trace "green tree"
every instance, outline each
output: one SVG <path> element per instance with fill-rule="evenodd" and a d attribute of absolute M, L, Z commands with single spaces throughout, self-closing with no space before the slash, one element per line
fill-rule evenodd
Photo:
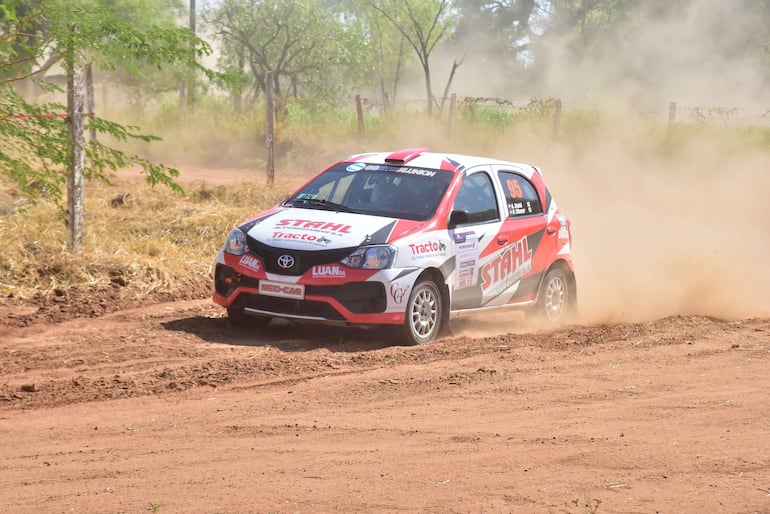
<path fill-rule="evenodd" d="M 238 94 L 248 85 L 262 92 L 266 74 L 272 72 L 275 95 L 280 96 L 311 96 L 328 99 L 333 97 L 343 83 L 344 70 L 354 62 L 356 55 L 351 53 L 353 42 L 349 41 L 343 25 L 333 12 L 316 0 L 221 0 L 205 12 L 204 19 L 220 38 L 223 58 L 220 62 L 220 71 L 237 79 Z M 253 80 L 246 81 L 242 73 L 245 67 Z"/>
<path fill-rule="evenodd" d="M 178 171 L 94 141 L 86 146 L 83 141 L 83 131 L 87 129 L 123 140 L 134 138 L 150 141 L 158 138 L 140 133 L 137 127 L 120 125 L 94 116 L 83 118 L 83 70 L 89 62 L 111 71 L 120 63 L 136 69 L 135 63 L 141 60 L 157 68 L 169 64 L 189 64 L 190 48 L 201 56 L 210 50 L 207 44 L 193 36 L 188 29 L 154 26 L 138 27 L 120 17 L 113 8 L 98 0 L 43 0 L 27 11 L 21 9 L 21 1 L 6 2 L 0 10 L 0 107 L 0 171 L 26 193 L 35 197 L 48 196 L 61 205 L 63 183 L 67 183 L 67 221 L 70 232 L 69 245 L 71 250 L 78 251 L 82 244 L 82 178 L 108 180 L 107 172 L 132 164 L 140 166 L 150 184 L 164 184 L 181 191 L 174 181 Z M 68 100 L 66 121 L 57 115 L 66 109 L 59 103 L 33 104 L 21 97 L 13 87 L 14 83 L 33 76 L 56 62 L 63 64 L 68 74 Z M 27 30 L 36 23 L 40 30 L 32 34 Z M 54 86 L 42 84 L 49 89 L 58 89 Z"/>
<path fill-rule="evenodd" d="M 432 115 L 435 99 L 433 93 L 430 60 L 432 54 L 438 43 L 452 34 L 458 19 L 458 11 L 453 8 L 450 0 L 371 0 L 372 7 L 388 20 L 399 31 L 414 50 L 421 65 L 424 75 L 428 109 L 428 116 Z"/>

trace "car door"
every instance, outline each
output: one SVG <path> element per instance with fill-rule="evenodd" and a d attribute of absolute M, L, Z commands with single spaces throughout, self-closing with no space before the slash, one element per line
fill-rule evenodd
<path fill-rule="evenodd" d="M 530 300 L 535 298 L 541 274 L 551 262 L 548 258 L 550 237 L 547 230 L 547 218 L 544 209 L 544 199 L 537 187 L 534 174 L 506 166 L 495 166 L 494 171 L 504 201 L 504 212 L 502 226 L 496 238 L 500 248 L 481 270 L 481 282 L 488 304 L 503 304 Z"/>
<path fill-rule="evenodd" d="M 465 171 L 451 210 L 467 213 L 462 221 L 449 228 L 449 235 L 454 244 L 455 266 L 451 282 L 452 292 L 451 310 L 458 310 L 482 307 L 485 303 L 485 298 L 480 271 L 494 253 L 498 252 L 499 248 L 497 237 L 503 224 L 502 197 L 489 165 Z"/>

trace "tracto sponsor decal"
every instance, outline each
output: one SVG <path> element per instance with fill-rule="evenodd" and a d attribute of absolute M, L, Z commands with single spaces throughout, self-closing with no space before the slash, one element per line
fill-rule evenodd
<path fill-rule="evenodd" d="M 246 254 L 241 257 L 239 263 L 240 265 L 255 272 L 260 271 L 261 267 L 260 260 L 254 256 L 250 254 Z"/>
<path fill-rule="evenodd" d="M 317 265 L 312 267 L 312 277 L 317 278 L 344 278 L 346 274 L 345 270 L 341 267 L 337 265 Z"/>
<path fill-rule="evenodd" d="M 486 290 L 493 286 L 500 291 L 519 280 L 532 269 L 531 261 L 532 257 L 532 253 L 528 246 L 528 240 L 526 236 L 504 249 L 502 253 L 498 255 L 491 261 L 483 266 L 481 270 L 482 282 L 482 288 Z"/>
<path fill-rule="evenodd" d="M 402 286 L 398 283 L 392 283 L 389 290 L 391 296 L 396 304 L 400 304 L 404 301 L 407 289 L 406 287 Z"/>
<path fill-rule="evenodd" d="M 344 224 L 322 221 L 318 221 L 298 219 L 282 219 L 277 222 L 276 227 L 289 227 L 305 229 L 313 231 L 327 232 L 347 234 L 351 232 L 352 226 Z"/>
<path fill-rule="evenodd" d="M 365 168 L 365 164 L 363 163 L 354 163 L 347 166 L 346 171 L 351 172 L 356 172 L 361 170 Z"/>
<path fill-rule="evenodd" d="M 446 244 L 441 241 L 428 241 L 428 242 L 417 244 L 409 244 L 409 247 L 413 256 L 420 257 L 446 253 Z"/>
<path fill-rule="evenodd" d="M 274 239 L 287 239 L 309 241 L 315 241 L 319 240 L 319 237 L 313 234 L 301 233 L 279 232 L 275 231 L 277 232 L 273 232 L 272 237 Z"/>

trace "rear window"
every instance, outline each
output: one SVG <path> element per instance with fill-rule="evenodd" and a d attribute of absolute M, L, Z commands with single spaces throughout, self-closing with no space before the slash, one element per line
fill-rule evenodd
<path fill-rule="evenodd" d="M 523 176 L 513 172 L 503 171 L 499 171 L 499 178 L 503 186 L 506 198 L 507 210 L 510 218 L 538 214 L 543 212 L 541 203 L 536 190 L 532 183 Z"/>

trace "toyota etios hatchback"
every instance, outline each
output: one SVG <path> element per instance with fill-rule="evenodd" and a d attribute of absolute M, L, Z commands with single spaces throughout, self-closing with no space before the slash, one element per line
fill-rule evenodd
<path fill-rule="evenodd" d="M 273 317 L 350 324 L 394 326 L 404 343 L 419 344 L 436 339 L 453 315 L 502 307 L 522 309 L 549 322 L 561 322 L 576 306 L 576 284 L 572 261 L 570 222 L 557 206 L 536 167 L 487 158 L 429 152 L 420 148 L 387 153 L 365 153 L 346 158 L 325 169 L 280 204 L 240 224 L 230 232 L 215 261 L 213 301 L 225 307 L 234 322 L 249 319 L 265 322 Z"/>

